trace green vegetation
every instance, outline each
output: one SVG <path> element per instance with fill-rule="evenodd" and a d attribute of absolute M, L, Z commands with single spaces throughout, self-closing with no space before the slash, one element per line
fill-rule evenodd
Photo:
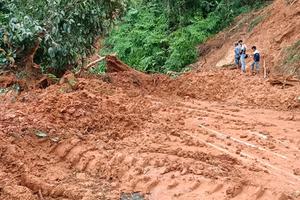
<path fill-rule="evenodd" d="M 258 8 L 265 3 L 264 1 L 224 0 L 211 1 L 199 0 L 185 0 L 169 1 L 153 1 L 141 0 L 132 5 L 123 20 L 119 21 L 116 27 L 104 42 L 105 48 L 99 53 L 104 55 L 115 51 L 121 59 L 130 65 L 140 70 L 148 72 L 161 72 L 166 73 L 169 71 L 175 71 L 180 72 L 189 64 L 195 61 L 198 56 L 196 46 L 206 40 L 212 35 L 223 29 L 231 23 L 235 16 L 244 12 L 248 12 L 253 9 Z M 100 72 L 104 69 L 102 64 L 94 72 Z"/>
<path fill-rule="evenodd" d="M 299 64 L 300 60 L 300 40 L 298 41 L 286 49 L 286 56 L 284 62 L 284 64 L 288 64 L 291 65 L 295 64 Z"/>
<path fill-rule="evenodd" d="M 264 15 L 260 15 L 256 17 L 251 21 L 249 26 L 248 28 L 248 32 L 251 32 L 254 28 L 255 27 L 267 18 L 269 16 L 266 14 Z"/>
<path fill-rule="evenodd" d="M 196 46 L 231 23 L 235 16 L 239 14 L 261 6 L 264 0 L 218 0 L 214 1 L 202 0 L 151 0 L 50 0 L 0 0 L 0 69 L 7 69 L 17 71 L 25 76 L 27 71 L 23 68 L 40 66 L 42 73 L 60 75 L 67 69 L 73 69 L 85 63 L 87 56 L 93 53 L 93 42 L 97 36 L 107 36 L 104 43 L 106 47 L 101 50 L 101 54 L 116 52 L 122 60 L 140 70 L 148 72 L 161 72 L 166 73 L 170 71 L 180 72 L 197 58 Z M 97 68 L 91 71 L 95 73 L 103 72 L 103 63 Z M 117 20 L 116 26 L 111 33 L 112 22 Z M 124 16 L 120 21 L 118 16 Z"/>
<path fill-rule="evenodd" d="M 0 69 L 6 68 L 10 69 L 15 66 L 14 64 L 22 61 L 34 53 L 34 62 L 40 65 L 43 71 L 58 74 L 62 72 L 66 69 L 75 67 L 82 62 L 83 59 L 92 52 L 92 45 L 96 36 L 106 34 L 110 29 L 112 21 L 123 12 L 126 7 L 126 0 L 53 0 L 49 1 L 41 0 L 0 0 Z M 22 67 L 22 63 L 17 66 Z M 37 48 L 36 52 L 32 51 Z"/>
<path fill-rule="evenodd" d="M 295 3 L 297 0 L 285 0 L 285 1 L 287 5 L 291 5 Z"/>
<path fill-rule="evenodd" d="M 300 40 L 299 40 L 289 47 L 284 51 L 284 57 L 281 68 L 285 73 L 292 75 L 298 75 L 296 76 L 300 77 Z"/>

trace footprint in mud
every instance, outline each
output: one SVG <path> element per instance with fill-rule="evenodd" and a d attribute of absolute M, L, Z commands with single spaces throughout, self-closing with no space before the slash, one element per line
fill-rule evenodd
<path fill-rule="evenodd" d="M 143 195 L 139 193 L 123 193 L 120 198 L 120 200 L 143 200 L 145 199 Z"/>

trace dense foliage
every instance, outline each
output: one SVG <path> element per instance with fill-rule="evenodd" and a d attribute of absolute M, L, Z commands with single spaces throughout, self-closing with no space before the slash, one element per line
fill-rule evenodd
<path fill-rule="evenodd" d="M 112 32 L 105 42 L 105 49 L 101 50 L 101 54 L 116 52 L 120 58 L 130 65 L 144 71 L 153 72 L 182 71 L 186 65 L 193 62 L 197 57 L 196 45 L 203 42 L 210 36 L 216 33 L 231 23 L 235 16 L 243 12 L 249 11 L 262 5 L 263 1 L 249 0 L 218 0 L 214 1 L 200 0 L 165 0 L 161 1 L 157 0 L 141 0 L 132 5 L 127 14 L 124 18 Z"/>
<path fill-rule="evenodd" d="M 82 58 L 91 53 L 92 49 L 92 45 L 95 37 L 107 33 L 113 20 L 125 10 L 126 6 L 126 0 L 28 0 L 0 0 L 0 68 L 11 68 L 14 64 L 27 56 L 28 52 L 38 44 L 39 46 L 34 58 L 35 62 L 40 65 L 42 69 L 56 73 L 63 72 L 66 68 L 76 66 Z"/>
<path fill-rule="evenodd" d="M 197 56 L 196 45 L 205 41 L 210 35 L 214 34 L 229 24 L 235 16 L 258 6 L 263 0 L 219 0 L 213 1 L 203 0 L 85 0 L 0 0 L 0 69 L 6 68 L 11 69 L 16 66 L 22 70 L 22 60 L 34 53 L 34 62 L 40 66 L 43 72 L 48 72 L 58 74 L 69 68 L 73 68 L 83 63 L 87 55 L 91 54 L 93 50 L 92 45 L 97 36 L 109 34 L 112 22 L 125 11 L 127 13 L 123 19 L 118 21 L 117 25 L 107 38 L 102 53 L 116 52 L 122 60 L 143 71 L 154 72 L 180 71 L 188 64 L 194 61 Z"/>

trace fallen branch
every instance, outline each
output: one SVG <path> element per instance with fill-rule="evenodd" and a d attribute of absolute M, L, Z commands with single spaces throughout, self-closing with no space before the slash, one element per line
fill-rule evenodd
<path fill-rule="evenodd" d="M 102 57 L 98 55 L 97 54 L 98 58 L 98 59 L 93 61 L 87 65 L 83 67 L 77 72 L 75 73 L 76 75 L 81 74 L 82 71 L 86 71 L 90 69 L 90 68 L 94 66 L 100 62 L 106 59 L 106 55 L 105 57 Z M 116 54 L 111 54 L 114 55 Z"/>
<path fill-rule="evenodd" d="M 276 76 L 278 77 L 273 77 L 268 80 L 268 81 L 271 85 L 275 85 L 290 86 L 295 86 L 300 84 L 300 80 L 295 78 L 290 77 Z"/>
<path fill-rule="evenodd" d="M 133 69 L 123 62 L 116 57 L 116 54 L 109 54 L 111 55 L 107 55 L 104 57 L 97 56 L 100 58 L 90 63 L 84 67 L 82 67 L 79 71 L 74 74 L 76 75 L 81 74 L 82 71 L 86 71 L 90 68 L 94 66 L 98 63 L 104 60 L 105 60 L 106 64 L 106 68 L 105 72 L 107 73 L 111 73 L 129 71 L 134 72 L 138 74 L 143 74 L 143 73 Z"/>
<path fill-rule="evenodd" d="M 227 64 L 220 67 L 230 70 L 234 70 L 237 69 L 236 65 L 234 64 Z"/>
<path fill-rule="evenodd" d="M 296 0 L 295 0 L 289 5 L 291 6 L 296 2 L 298 1 Z"/>
<path fill-rule="evenodd" d="M 264 60 L 263 68 L 264 70 L 264 79 L 268 78 L 267 77 L 267 72 L 266 65 L 266 61 Z"/>
<path fill-rule="evenodd" d="M 203 67 L 207 62 L 206 58 L 204 58 L 204 61 L 199 68 L 202 69 L 200 68 L 204 68 Z"/>
<path fill-rule="evenodd" d="M 100 57 L 99 55 L 99 59 L 96 60 L 90 63 L 86 66 L 85 65 L 84 69 L 87 70 L 92 67 L 94 66 L 105 59 L 105 57 Z"/>
<path fill-rule="evenodd" d="M 42 194 L 41 190 L 40 188 L 38 192 L 40 200 L 45 200 Z"/>

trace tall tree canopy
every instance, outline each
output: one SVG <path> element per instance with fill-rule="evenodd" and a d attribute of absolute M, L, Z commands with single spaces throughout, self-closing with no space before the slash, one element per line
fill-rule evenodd
<path fill-rule="evenodd" d="M 34 57 L 35 61 L 40 64 L 43 70 L 49 70 L 55 72 L 63 71 L 67 66 L 75 66 L 79 59 L 84 57 L 91 53 L 91 47 L 95 37 L 107 33 L 113 21 L 126 10 L 127 0 L 29 0 L 0 0 L 0 68 L 8 67 L 22 59 L 37 45 L 39 46 Z"/>

